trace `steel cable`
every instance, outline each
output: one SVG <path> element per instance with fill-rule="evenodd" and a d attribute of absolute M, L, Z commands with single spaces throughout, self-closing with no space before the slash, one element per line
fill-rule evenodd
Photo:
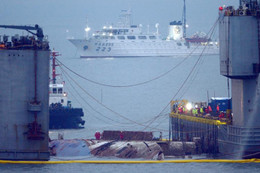
<path fill-rule="evenodd" d="M 186 83 L 192 74 L 192 73 L 195 69 L 197 65 L 200 61 L 203 54 L 207 46 L 208 45 L 206 45 L 201 53 L 198 59 L 191 70 L 186 78 L 178 90 L 172 98 L 171 100 L 175 100 L 174 99 L 179 93 Z M 215 22 L 213 26 L 211 28 L 207 35 L 210 35 L 210 39 L 214 31 L 219 20 L 219 16 L 218 18 Z M 159 115 L 170 105 L 170 101 L 159 114 Z M 147 129 L 156 119 L 156 117 L 153 122 L 149 123 L 143 130 Z M 157 116 L 158 118 L 158 115 Z"/>
<path fill-rule="evenodd" d="M 148 80 L 138 83 L 126 85 L 112 85 L 99 82 L 89 79 L 85 77 L 74 71 L 64 64 L 58 60 L 57 61 L 61 64 L 68 70 L 77 76 L 85 80 L 98 85 L 107 87 L 124 88 L 129 87 L 133 87 L 143 85 L 151 82 L 161 78 L 164 76 L 165 76 L 172 71 L 178 67 L 188 59 L 199 46 L 198 44 L 183 60 L 169 70 L 149 80 Z"/>

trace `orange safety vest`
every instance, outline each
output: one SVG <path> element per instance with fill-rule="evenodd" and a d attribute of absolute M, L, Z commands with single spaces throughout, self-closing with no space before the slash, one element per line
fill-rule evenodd
<path fill-rule="evenodd" d="M 216 108 L 219 113 L 219 105 L 217 105 L 217 108 Z"/>
<path fill-rule="evenodd" d="M 212 109 L 210 105 L 208 106 L 209 112 L 212 112 Z"/>

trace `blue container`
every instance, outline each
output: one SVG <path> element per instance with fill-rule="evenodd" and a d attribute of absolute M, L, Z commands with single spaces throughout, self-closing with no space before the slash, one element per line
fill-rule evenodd
<path fill-rule="evenodd" d="M 232 107 L 232 103 L 231 98 L 223 97 L 212 97 L 209 104 L 211 107 L 213 112 L 216 112 L 217 105 L 219 105 L 219 111 L 227 112 L 226 111 L 227 109 L 231 109 Z"/>

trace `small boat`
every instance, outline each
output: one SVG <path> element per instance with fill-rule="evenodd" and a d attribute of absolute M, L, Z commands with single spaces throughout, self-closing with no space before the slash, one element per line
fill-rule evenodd
<path fill-rule="evenodd" d="M 81 118 L 84 116 L 83 109 L 81 108 L 73 108 L 71 103 L 72 102 L 68 100 L 67 96 L 68 96 L 67 92 L 64 91 L 64 82 L 57 83 L 56 78 L 57 74 L 56 73 L 56 56 L 58 56 L 58 52 L 52 52 L 52 58 L 51 56 L 52 62 L 52 79 L 49 85 L 49 117 L 50 115 L 49 128 L 52 129 L 75 129 L 84 128 L 85 121 Z"/>

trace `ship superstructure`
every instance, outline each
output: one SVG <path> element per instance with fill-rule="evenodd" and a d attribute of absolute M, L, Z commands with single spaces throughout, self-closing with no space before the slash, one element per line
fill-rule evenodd
<path fill-rule="evenodd" d="M 69 39 L 69 41 L 77 47 L 81 58 L 110 57 L 149 57 L 153 56 L 157 57 L 164 56 L 162 57 L 181 56 L 186 56 L 190 54 L 195 55 L 199 55 L 203 53 L 210 55 L 215 55 L 219 53 L 218 44 L 217 42 L 210 42 L 208 41 L 202 43 L 204 44 L 198 43 L 194 44 L 186 41 L 186 27 L 183 26 L 186 25 L 186 20 L 185 18 L 184 23 L 180 21 L 176 21 L 170 22 L 169 27 L 169 33 L 166 39 L 162 39 L 160 35 L 158 30 L 159 24 L 156 24 L 155 26 L 157 30 L 155 33 L 146 32 L 142 31 L 142 25 L 135 25 L 131 24 L 131 11 L 127 10 L 122 10 L 120 15 L 121 19 L 118 25 L 114 26 L 112 25 L 104 26 L 101 30 L 94 33 L 91 37 L 87 37 L 84 39 Z M 89 32 L 89 27 L 87 27 L 85 32 Z M 207 48 L 203 51 L 206 44 Z"/>

